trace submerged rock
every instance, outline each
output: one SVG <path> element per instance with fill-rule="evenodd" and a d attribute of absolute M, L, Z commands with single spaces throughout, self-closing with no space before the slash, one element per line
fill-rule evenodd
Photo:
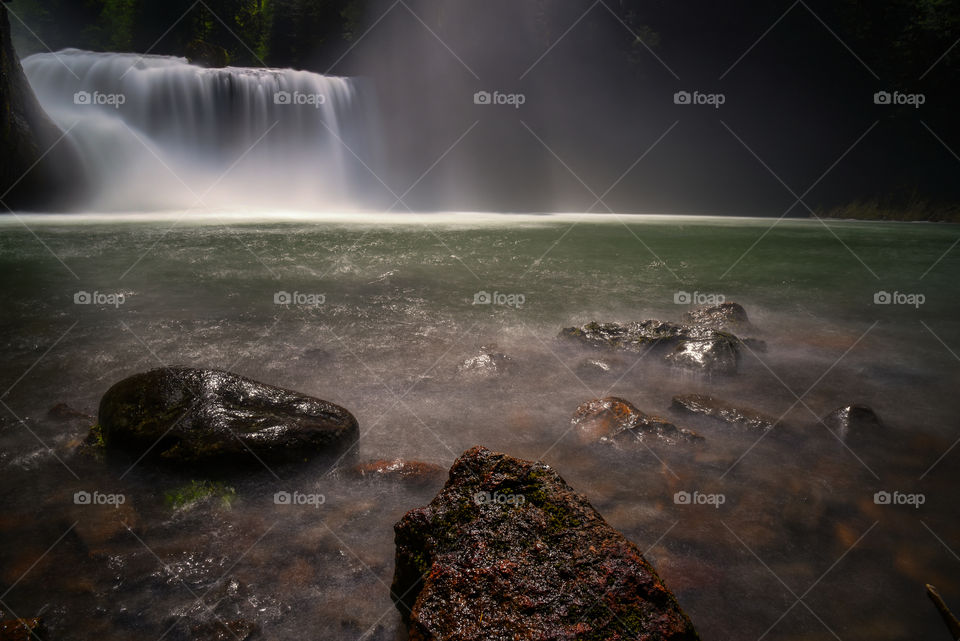
<path fill-rule="evenodd" d="M 707 327 L 683 325 L 656 320 L 647 320 L 642 322 L 618 323 L 604 323 L 592 322 L 582 326 L 563 329 L 560 335 L 595 348 L 621 350 L 642 353 L 653 349 L 668 363 L 684 368 L 703 372 L 728 374 L 736 372 L 739 360 L 740 340 L 734 335 Z"/>
<path fill-rule="evenodd" d="M 408 512 L 395 527 L 397 550 L 392 596 L 408 627 L 410 641 L 480 641 L 518 639 L 644 639 L 668 641 L 692 641 L 699 638 L 688 617 L 637 547 L 605 522 L 598 512 L 547 465 L 518 459 L 477 447 L 466 452 L 453 464 L 447 484 L 428 506 Z"/>
<path fill-rule="evenodd" d="M 597 442 L 629 443 L 635 440 L 647 440 L 652 437 L 673 444 L 679 441 L 695 441 L 704 440 L 701 436 L 690 430 L 679 428 L 663 418 L 646 414 L 624 399 L 616 397 L 606 397 L 585 402 L 578 406 L 571 421 L 580 442 L 585 444 Z"/>
<path fill-rule="evenodd" d="M 457 373 L 460 377 L 472 380 L 488 380 L 497 378 L 516 371 L 516 362 L 508 355 L 491 351 L 484 348 L 478 355 L 466 359 L 457 366 Z"/>
<path fill-rule="evenodd" d="M 257 630 L 256 623 L 243 619 L 230 620 L 232 621 L 213 620 L 195 624 L 191 626 L 191 633 L 193 641 L 244 641 L 254 635 Z"/>
<path fill-rule="evenodd" d="M 771 429 L 778 423 L 778 419 L 749 408 L 736 406 L 709 395 L 695 394 L 673 396 L 671 408 L 675 411 L 708 416 L 725 424 L 765 431 Z"/>
<path fill-rule="evenodd" d="M 102 398 L 99 410 L 99 429 L 105 446 L 178 463 L 256 463 L 258 459 L 266 463 L 301 461 L 320 454 L 334 454 L 349 448 L 358 438 L 359 429 L 356 419 L 344 408 L 322 400 L 262 383 L 226 371 L 186 368 L 155 369 L 129 377 L 113 385 Z"/>
<path fill-rule="evenodd" d="M 360 463 L 351 468 L 352 474 L 362 477 L 375 477 L 401 480 L 407 482 L 424 484 L 441 480 L 446 476 L 446 471 L 438 465 L 419 461 L 410 461 L 400 458 L 390 460 L 379 460 Z"/>
<path fill-rule="evenodd" d="M 45 625 L 41 619 L 37 618 L 30 619 L 9 619 L 0 621 L 0 641 L 44 641 L 47 637 Z"/>
<path fill-rule="evenodd" d="M 611 376 L 626 368 L 622 360 L 614 358 L 589 358 L 581 361 L 577 366 L 576 371 L 578 375 L 586 377 L 604 377 Z"/>
<path fill-rule="evenodd" d="M 77 419 L 88 420 L 94 417 L 71 407 L 67 404 L 62 402 L 51 407 L 48 411 L 47 416 L 56 420 L 65 421 Z"/>
<path fill-rule="evenodd" d="M 883 428 L 883 423 L 872 409 L 865 405 L 855 404 L 842 407 L 835 410 L 822 419 L 823 423 L 837 434 L 840 438 L 845 440 L 850 434 L 857 433 L 863 430 L 874 431 Z"/>

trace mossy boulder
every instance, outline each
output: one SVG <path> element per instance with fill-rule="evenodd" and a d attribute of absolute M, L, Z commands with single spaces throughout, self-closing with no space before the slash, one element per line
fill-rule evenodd
<path fill-rule="evenodd" d="M 408 627 L 410 641 L 487 641 L 495 639 L 587 640 L 640 639 L 668 641 L 691 641 L 699 638 L 691 622 L 637 546 L 607 524 L 585 498 L 575 492 L 548 466 L 475 447 L 462 455 L 454 464 L 445 487 L 428 506 L 410 511 L 396 526 L 396 566 L 391 596 Z"/>
<path fill-rule="evenodd" d="M 98 424 L 103 443 L 109 449 L 123 449 L 135 455 L 183 464 L 227 463 L 278 463 L 300 461 L 324 454 L 337 454 L 349 448 L 357 441 L 359 430 L 356 419 L 344 408 L 322 400 L 262 383 L 225 371 L 188 368 L 162 368 L 134 375 L 113 385 L 101 399 Z"/>

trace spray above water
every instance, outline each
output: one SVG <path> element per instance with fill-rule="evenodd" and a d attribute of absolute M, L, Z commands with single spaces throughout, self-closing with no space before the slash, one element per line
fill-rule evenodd
<path fill-rule="evenodd" d="M 363 204 L 364 185 L 374 179 L 367 167 L 375 167 L 375 108 L 361 81 L 294 70 L 241 68 L 207 69 L 192 65 L 181 58 L 68 50 L 53 54 L 39 54 L 23 59 L 24 70 L 43 107 L 77 145 L 85 165 L 79 169 L 92 184 L 95 201 L 87 205 L 98 210 L 141 211 L 180 209 L 353 209 Z"/>

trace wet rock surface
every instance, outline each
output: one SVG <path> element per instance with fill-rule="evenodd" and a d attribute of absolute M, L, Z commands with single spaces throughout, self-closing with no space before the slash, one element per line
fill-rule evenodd
<path fill-rule="evenodd" d="M 46 629 L 41 619 L 37 618 L 30 619 L 9 619 L 0 621 L 0 641 L 44 641 L 48 638 L 46 633 Z"/>
<path fill-rule="evenodd" d="M 496 352 L 492 348 L 482 348 L 478 354 L 468 358 L 458 364 L 456 372 L 459 377 L 468 380 L 478 381 L 495 379 L 517 371 L 517 363 L 508 355 Z"/>
<path fill-rule="evenodd" d="M 875 412 L 870 407 L 860 404 L 853 404 L 836 409 L 822 419 L 823 423 L 832 430 L 841 438 L 845 440 L 850 436 L 859 434 L 865 431 L 875 431 L 884 427 L 882 422 Z"/>
<path fill-rule="evenodd" d="M 393 460 L 382 459 L 360 463 L 352 467 L 349 471 L 355 476 L 366 478 L 382 478 L 407 482 L 417 484 L 424 484 L 441 481 L 446 475 L 446 470 L 437 465 L 419 461 L 411 461 L 398 458 Z"/>
<path fill-rule="evenodd" d="M 414 641 L 438 640 L 591 639 L 632 639 L 691 640 L 699 638 L 689 618 L 635 545 L 610 526 L 583 497 L 575 493 L 548 465 L 517 459 L 478 446 L 464 453 L 455 463 L 446 486 L 428 506 L 408 512 L 396 526 L 396 568 L 391 593 Z"/>
<path fill-rule="evenodd" d="M 704 326 L 722 330 L 734 332 L 753 329 L 745 309 L 737 303 L 730 302 L 713 306 L 697 308 L 684 313 L 682 321 L 687 324 Z"/>
<path fill-rule="evenodd" d="M 582 403 L 576 410 L 571 421 L 579 441 L 585 444 L 599 442 L 605 442 L 628 445 L 637 441 L 648 441 L 653 439 L 672 444 L 683 441 L 691 442 L 704 440 L 701 436 L 691 430 L 680 428 L 663 418 L 644 413 L 627 400 L 611 396 Z"/>
<path fill-rule="evenodd" d="M 322 400 L 262 383 L 226 371 L 186 368 L 155 369 L 132 376 L 113 385 L 104 395 L 100 403 L 98 427 L 105 447 L 127 450 L 136 455 L 185 464 L 214 463 L 278 463 L 300 461 L 322 454 L 334 454 L 346 450 L 357 440 L 359 432 L 357 421 L 346 409 Z"/>
<path fill-rule="evenodd" d="M 778 423 L 778 419 L 753 409 L 735 405 L 709 395 L 699 394 L 687 394 L 673 397 L 671 408 L 674 412 L 706 416 L 728 425 L 764 431 L 771 429 Z"/>
<path fill-rule="evenodd" d="M 628 351 L 641 353 L 652 350 L 666 362 L 681 368 L 707 373 L 730 374 L 735 373 L 739 362 L 741 341 L 735 335 L 705 326 L 677 324 L 658 320 L 646 320 L 641 322 L 619 323 L 603 323 L 593 322 L 577 327 L 564 328 L 559 336 L 596 348 Z"/>

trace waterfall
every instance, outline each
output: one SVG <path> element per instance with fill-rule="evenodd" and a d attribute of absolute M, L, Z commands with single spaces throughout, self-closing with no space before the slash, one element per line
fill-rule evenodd
<path fill-rule="evenodd" d="M 62 52 L 32 55 L 21 62 L 41 105 L 78 146 L 86 166 L 79 168 L 92 182 L 95 201 L 86 205 L 97 210 L 128 211 L 216 209 L 351 209 L 363 205 L 364 186 L 375 180 L 368 167 L 376 167 L 375 113 L 359 80 L 285 69 L 235 68 L 207 69 L 189 64 L 185 59 L 165 56 L 90 52 L 71 49 Z"/>

